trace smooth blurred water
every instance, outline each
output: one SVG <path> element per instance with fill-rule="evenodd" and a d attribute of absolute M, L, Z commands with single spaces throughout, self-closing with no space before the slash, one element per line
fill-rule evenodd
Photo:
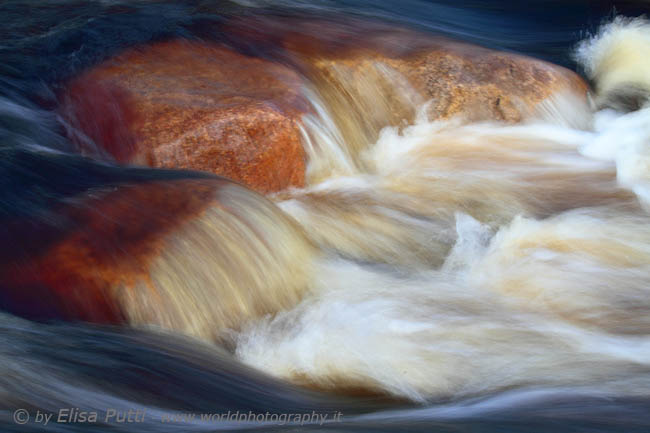
<path fill-rule="evenodd" d="M 147 408 L 153 414 L 169 411 L 344 412 L 344 422 L 307 426 L 246 425 L 260 431 L 303 431 L 579 432 L 650 431 L 649 303 L 648 160 L 648 108 L 631 113 L 599 111 L 569 98 L 552 100 L 521 126 L 428 119 L 421 104 L 409 108 L 421 114 L 409 126 L 379 125 L 376 139 L 352 147 L 366 136 L 353 136 L 336 121 L 345 115 L 326 103 L 317 85 L 304 90 L 315 109 L 302 125 L 309 157 L 308 186 L 272 197 L 281 210 L 295 219 L 321 254 L 308 264 L 314 268 L 305 298 L 293 308 L 248 324 L 232 335 L 232 350 L 158 330 L 31 322 L 3 313 L 0 317 L 0 420 L 4 431 L 87 431 L 81 424 L 17 425 L 11 419 L 16 407 L 54 412 L 65 406 L 105 412 L 106 408 Z M 36 227 L 60 224 L 53 207 L 99 188 L 108 189 L 150 181 L 207 177 L 199 173 L 118 166 L 77 156 L 56 113 L 59 92 L 67 79 L 127 47 L 172 37 L 223 42 L 242 48 L 224 29 L 231 17 L 270 15 L 336 20 L 342 16 L 377 20 L 545 59 L 581 71 L 572 58 L 576 43 L 593 33 L 614 11 L 633 16 L 644 11 L 644 2 L 532 1 L 521 3 L 482 1 L 306 1 L 154 2 L 150 1 L 34 2 L 3 1 L 0 11 L 0 129 L 0 259 L 34 253 L 40 231 L 21 237 L 11 229 L 16 219 Z M 242 427 L 219 423 L 165 425 L 152 420 L 141 425 L 113 424 L 96 429 L 141 432 L 233 430 Z M 205 262 L 180 241 L 183 270 L 208 272 L 212 243 L 201 249 Z M 397 103 L 378 92 L 370 94 L 380 107 Z M 371 391 L 361 395 L 337 392 L 342 389 Z M 277 52 L 257 53 L 273 59 Z"/>

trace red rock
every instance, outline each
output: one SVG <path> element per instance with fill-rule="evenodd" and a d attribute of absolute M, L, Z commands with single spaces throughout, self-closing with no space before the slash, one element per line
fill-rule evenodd
<path fill-rule="evenodd" d="M 51 210 L 63 224 L 35 227 L 33 223 L 15 224 L 14 236 L 21 244 L 20 253 L 0 263 L 1 303 L 9 312 L 37 319 L 81 320 L 97 323 L 154 325 L 206 339 L 219 339 L 224 328 L 238 328 L 245 320 L 294 306 L 306 288 L 312 249 L 297 226 L 267 199 L 230 181 L 210 179 L 185 179 L 126 185 L 71 197 Z M 27 243 L 25 233 L 41 230 L 37 239 Z"/>
<path fill-rule="evenodd" d="M 62 112 L 72 126 L 83 132 L 116 160 L 123 163 L 139 163 L 156 167 L 181 168 L 207 171 L 239 181 L 260 192 L 278 191 L 290 186 L 303 186 L 305 163 L 297 121 L 308 106 L 300 94 L 301 80 L 298 74 L 285 67 L 266 60 L 245 56 L 220 45 L 170 41 L 129 50 L 91 69 L 69 83 L 62 99 Z M 78 134 L 73 136 L 83 153 L 99 156 Z"/>
<path fill-rule="evenodd" d="M 118 161 L 125 162 L 135 157 L 137 152 L 137 141 L 134 130 L 138 122 L 138 113 L 133 109 L 134 102 L 127 91 L 110 83 L 98 83 L 89 79 L 78 79 L 74 91 L 67 94 L 64 109 L 64 117 L 70 121 L 72 127 L 67 131 L 80 148 L 81 153 L 102 158 L 113 158 Z"/>

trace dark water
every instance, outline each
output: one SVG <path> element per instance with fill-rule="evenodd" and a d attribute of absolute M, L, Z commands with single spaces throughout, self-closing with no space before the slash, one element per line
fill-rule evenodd
<path fill-rule="evenodd" d="M 128 46 L 173 37 L 221 41 L 243 48 L 220 29 L 231 17 L 253 15 L 312 16 L 334 20 L 345 15 L 386 21 L 503 50 L 519 52 L 575 68 L 570 53 L 573 46 L 615 12 L 632 16 L 645 12 L 644 2 L 532 1 L 517 3 L 498 1 L 405 0 L 398 2 L 374 0 L 341 1 L 153 2 L 9 1 L 0 4 L 0 141 L 0 259 L 24 253 L 23 247 L 38 242 L 38 226 L 58 224 L 57 216 L 49 211 L 58 203 L 96 188 L 143 182 L 148 180 L 205 177 L 200 173 L 119 167 L 90 160 L 71 153 L 74 148 L 65 137 L 65 128 L 55 113 L 58 92 L 65 80 Z M 158 412 L 221 413 L 231 411 L 293 413 L 343 413 L 342 421 L 316 425 L 249 425 L 263 431 L 301 431 L 306 430 L 388 432 L 650 432 L 650 400 L 646 398 L 614 398 L 560 389 L 508 392 L 475 400 L 420 405 L 374 397 L 343 397 L 302 390 L 243 366 L 228 353 L 206 344 L 153 332 L 51 323 L 29 322 L 3 313 L 0 318 L 0 423 L 3 431 L 85 431 L 90 428 L 82 423 L 17 424 L 11 419 L 16 408 L 53 413 L 64 407 L 103 412 L 107 409 L 149 408 L 151 417 L 144 423 L 93 425 L 93 430 L 149 432 L 230 430 L 243 427 L 226 423 L 164 424 L 153 416 Z M 35 228 L 34 232 L 13 230 L 16 219 Z"/>
<path fill-rule="evenodd" d="M 616 399 L 576 393 L 560 389 L 542 392 L 503 394 L 482 399 L 420 407 L 375 400 L 338 397 L 301 390 L 265 376 L 237 363 L 227 354 L 213 347 L 167 335 L 79 326 L 34 324 L 2 316 L 1 335 L 3 368 L 2 387 L 3 397 L 0 416 L 3 431 L 66 432 L 91 430 L 137 432 L 234 431 L 242 426 L 220 423 L 192 425 L 187 423 L 162 423 L 161 416 L 180 412 L 217 413 L 304 413 L 334 414 L 342 411 L 341 421 L 323 425 L 254 425 L 249 427 L 261 431 L 442 432 L 644 432 L 650 428 L 648 399 Z M 27 408 L 33 416 L 38 410 L 57 415 L 62 408 L 77 408 L 88 412 L 97 411 L 101 420 L 108 408 L 126 412 L 130 409 L 149 408 L 144 422 L 96 424 L 60 423 L 18 425 L 11 419 L 16 408 Z"/>

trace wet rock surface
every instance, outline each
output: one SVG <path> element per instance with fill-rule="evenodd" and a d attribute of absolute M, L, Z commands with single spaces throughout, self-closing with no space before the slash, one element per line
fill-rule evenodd
<path fill-rule="evenodd" d="M 67 85 L 62 111 L 77 132 L 77 142 L 82 151 L 94 156 L 106 154 L 119 162 L 142 164 L 157 167 L 192 169 L 211 172 L 240 182 L 260 192 L 265 193 L 303 184 L 305 163 L 297 123 L 300 114 L 308 107 L 300 93 L 301 80 L 298 74 L 278 64 L 240 54 L 220 45 L 173 41 L 132 49 L 93 68 Z M 94 142 L 100 149 L 89 147 L 88 142 Z"/>

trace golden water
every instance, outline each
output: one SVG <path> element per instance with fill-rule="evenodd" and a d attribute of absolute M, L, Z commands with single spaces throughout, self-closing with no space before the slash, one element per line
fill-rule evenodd
<path fill-rule="evenodd" d="M 650 51 L 648 23 L 616 21 L 582 46 L 579 55 L 593 62 L 587 69 L 600 84 L 593 106 L 578 102 L 570 95 L 554 95 L 522 124 L 466 123 L 459 119 L 440 121 L 427 118 L 426 104 L 414 98 L 395 101 L 400 107 L 411 100 L 414 119 L 376 129 L 377 122 L 361 120 L 365 114 L 378 116 L 390 125 L 392 99 L 378 100 L 370 112 L 363 101 L 355 105 L 340 103 L 340 89 L 316 85 L 308 90 L 317 112 L 304 119 L 304 138 L 309 157 L 309 186 L 274 196 L 278 206 L 297 221 L 320 251 L 310 266 L 314 269 L 305 298 L 293 308 L 246 323 L 235 336 L 236 356 L 244 362 L 283 379 L 327 389 L 361 388 L 419 401 L 464 397 L 525 386 L 567 386 L 620 395 L 646 395 L 650 387 L 650 221 L 647 212 L 650 201 L 650 107 L 631 112 L 613 111 L 617 88 L 648 88 L 646 69 Z M 379 87 L 391 80 L 372 79 L 358 92 L 378 98 L 392 95 Z M 631 50 L 612 49 L 617 32 Z M 637 75 L 623 72 L 635 67 L 641 68 Z"/>

